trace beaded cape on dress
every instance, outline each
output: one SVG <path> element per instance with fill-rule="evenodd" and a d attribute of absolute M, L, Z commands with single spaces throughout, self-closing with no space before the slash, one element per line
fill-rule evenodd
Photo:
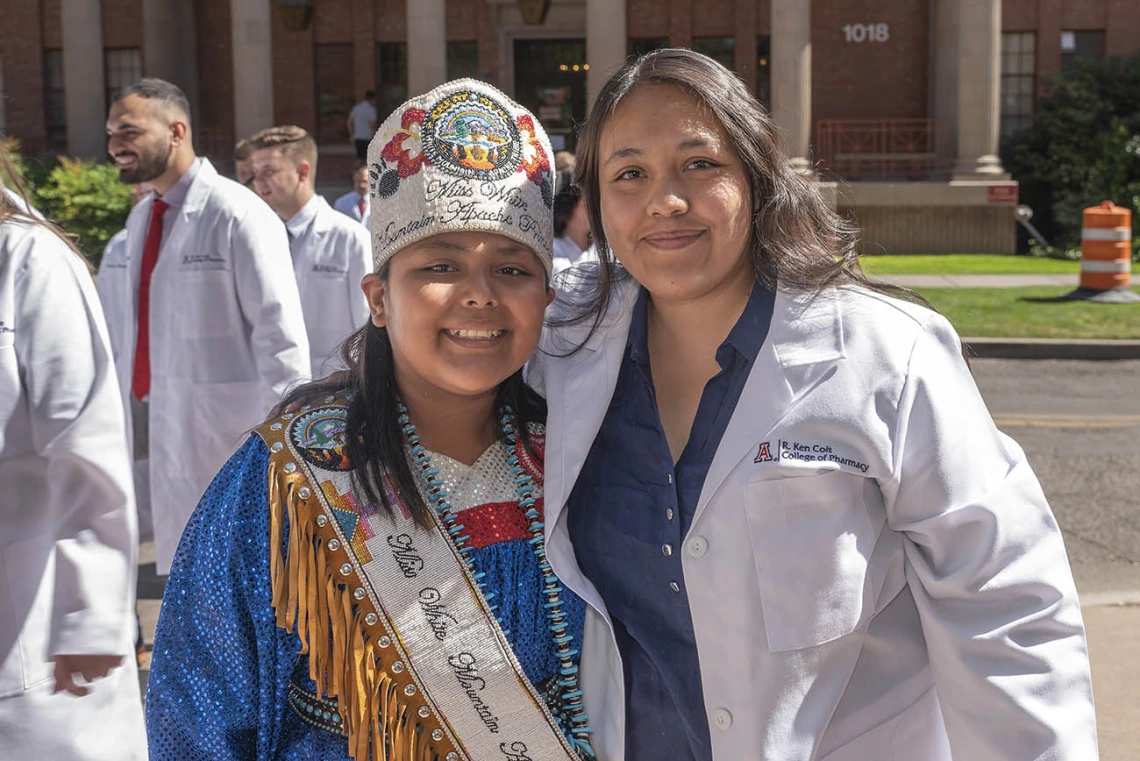
<path fill-rule="evenodd" d="M 200 502 L 184 533 L 164 595 L 147 698 L 147 717 L 152 759 L 347 759 L 452 761 L 465 757 L 458 745 L 447 745 L 454 729 L 425 694 L 422 682 L 397 657 L 402 645 L 385 634 L 353 565 L 366 566 L 370 506 L 361 504 L 350 490 L 340 493 L 301 479 L 285 437 L 305 440 L 300 456 L 331 470 L 350 470 L 342 445 L 336 443 L 337 415 L 343 423 L 344 399 L 329 400 L 318 410 L 306 410 L 263 424 L 222 469 Z M 571 740 L 575 695 L 567 706 L 565 651 L 561 655 L 548 627 L 543 574 L 535 557 L 528 521 L 518 502 L 512 467 L 523 469 L 536 486 L 537 510 L 541 513 L 543 430 L 530 430 L 530 449 L 496 442 L 471 467 L 434 453 L 431 457 L 455 514 L 461 518 L 472 567 L 513 660 L 566 747 L 581 748 Z M 574 594 L 560 589 L 566 636 L 581 643 L 585 604 Z M 350 551 L 355 564 L 337 562 Z"/>

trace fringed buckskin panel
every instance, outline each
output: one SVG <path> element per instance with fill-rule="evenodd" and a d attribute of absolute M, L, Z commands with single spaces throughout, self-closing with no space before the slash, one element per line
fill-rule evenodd
<path fill-rule="evenodd" d="M 301 654 L 309 657 L 310 675 L 320 693 L 336 700 L 342 716 L 350 755 L 357 761 L 451 761 L 466 757 L 419 688 L 411 669 L 405 668 L 399 641 L 390 633 L 367 595 L 353 596 L 364 585 L 351 564 L 338 564 L 329 543 L 343 544 L 334 521 L 325 516 L 317 489 L 292 459 L 285 440 L 292 413 L 255 429 L 271 451 L 268 467 L 272 598 L 278 626 L 300 636 Z M 284 560 L 280 553 L 287 525 L 289 536 Z"/>

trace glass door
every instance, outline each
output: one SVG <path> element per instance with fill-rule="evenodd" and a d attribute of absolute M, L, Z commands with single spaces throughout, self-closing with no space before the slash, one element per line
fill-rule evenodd
<path fill-rule="evenodd" d="M 514 41 L 515 94 L 516 100 L 534 113 L 547 131 L 555 150 L 574 150 L 576 142 L 574 131 L 586 117 L 586 80 L 588 67 L 585 39 L 568 39 L 534 40 L 529 39 Z"/>

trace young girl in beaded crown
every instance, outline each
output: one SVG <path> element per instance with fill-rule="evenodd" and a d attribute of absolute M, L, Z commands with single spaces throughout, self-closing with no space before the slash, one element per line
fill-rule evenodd
<path fill-rule="evenodd" d="M 546 557 L 542 518 L 544 403 L 523 382 L 520 369 L 536 347 L 551 297 L 552 179 L 550 143 L 532 115 L 486 84 L 461 79 L 407 102 L 384 122 L 368 150 L 373 193 L 374 273 L 363 279 L 372 319 L 344 344 L 348 372 L 299 388 L 242 446 L 209 487 L 181 539 L 159 620 L 146 709 L 152 758 L 424 760 L 551 760 L 593 757 L 577 671 L 585 616 L 583 601 L 562 588 Z"/>

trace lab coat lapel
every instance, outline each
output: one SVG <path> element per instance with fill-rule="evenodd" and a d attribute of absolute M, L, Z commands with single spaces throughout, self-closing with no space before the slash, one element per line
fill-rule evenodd
<path fill-rule="evenodd" d="M 156 268 L 168 269 L 174 266 L 174 252 L 181 252 L 185 250 L 185 240 L 199 227 L 196 220 L 213 189 L 214 181 L 218 176 L 216 171 L 207 159 L 203 159 L 197 175 L 189 187 L 185 201 L 174 220 L 166 220 L 172 226 L 164 241 Z"/>
<path fill-rule="evenodd" d="M 565 362 L 550 363 L 546 372 L 547 399 L 551 400 L 547 425 L 547 479 L 544 485 L 547 525 L 555 526 L 603 421 L 615 389 L 629 331 L 633 305 L 639 292 L 636 283 L 630 282 L 616 288 L 614 307 L 605 319 L 611 325 L 599 329 L 585 346 Z M 574 337 L 549 350 L 562 351 L 574 345 Z"/>
<path fill-rule="evenodd" d="M 838 297 L 828 292 L 812 295 L 781 290 L 777 291 L 769 333 L 759 353 L 706 476 L 693 521 L 694 526 L 716 492 L 731 472 L 747 456 L 752 456 L 757 445 L 828 376 L 830 369 L 845 356 Z"/>

